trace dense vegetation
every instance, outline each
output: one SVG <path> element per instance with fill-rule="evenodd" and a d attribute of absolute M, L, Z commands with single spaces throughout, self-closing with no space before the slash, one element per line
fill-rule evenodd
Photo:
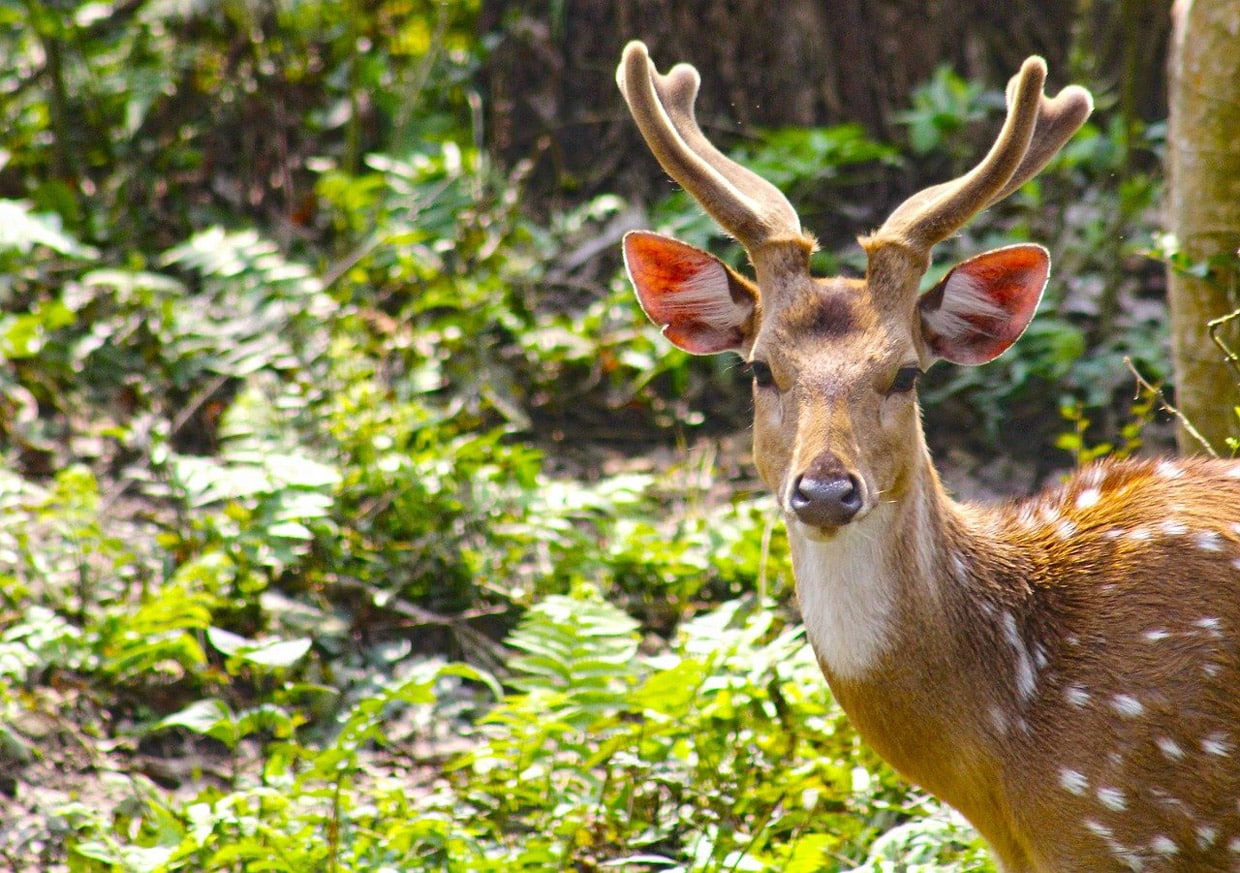
<path fill-rule="evenodd" d="M 620 232 L 639 223 L 729 251 L 682 194 L 647 207 L 611 194 L 546 212 L 522 208 L 523 165 L 500 166 L 479 149 L 476 73 L 488 50 L 470 3 L 48 3 L 32 0 L 0 9 L 0 319 L 0 806 L 0 860 L 17 870 L 989 870 L 983 849 L 960 821 L 902 783 L 861 745 L 827 692 L 798 627 L 782 536 L 744 458 L 745 384 L 733 361 L 689 359 L 665 346 L 634 305 L 615 256 Z M 1156 268 L 1137 253 L 1150 244 L 1159 130 L 1104 110 L 1043 178 L 943 250 L 941 261 L 1003 241 L 1036 238 L 1052 248 L 1058 268 L 1042 312 L 1013 354 L 983 371 L 938 370 L 925 389 L 932 432 L 953 432 L 952 450 L 1011 450 L 1042 475 L 1116 444 L 1133 449 L 1149 398 L 1131 415 L 1127 355 L 1152 382 L 1167 376 Z M 998 118 L 1002 94 L 942 71 L 910 97 L 901 142 L 875 143 L 857 127 L 753 132 L 735 151 L 802 201 L 857 198 L 840 210 L 865 230 L 883 205 L 863 202 L 867 182 L 963 169 Z M 843 243 L 820 256 L 823 269 L 857 269 L 859 250 Z"/>

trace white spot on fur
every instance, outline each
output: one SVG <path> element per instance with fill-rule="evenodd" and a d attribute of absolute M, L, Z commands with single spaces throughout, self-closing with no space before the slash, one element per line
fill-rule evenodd
<path fill-rule="evenodd" d="M 1066 701 L 1077 708 L 1084 708 L 1089 702 L 1091 697 L 1088 691 L 1080 686 L 1071 685 L 1064 688 L 1063 694 Z"/>
<path fill-rule="evenodd" d="M 1168 810 L 1172 810 L 1179 814 L 1189 818 L 1194 818 L 1194 814 L 1191 808 L 1183 801 L 1177 798 L 1169 796 L 1164 790 L 1156 787 L 1152 787 L 1148 789 L 1149 794 L 1157 799 L 1159 804 Z"/>
<path fill-rule="evenodd" d="M 1079 494 L 1076 500 L 1076 507 L 1083 510 L 1091 507 L 1097 504 L 1101 497 L 1101 491 L 1096 487 L 1092 487 L 1084 490 Z"/>
<path fill-rule="evenodd" d="M 1119 694 L 1112 697 L 1111 704 L 1116 712 L 1123 716 L 1131 718 L 1139 716 L 1144 712 L 1144 708 L 1140 701 L 1134 696 L 1127 694 Z"/>
<path fill-rule="evenodd" d="M 1207 754 L 1220 757 L 1229 757 L 1233 744 L 1229 741 L 1225 732 L 1219 731 L 1211 734 L 1202 739 L 1201 744 L 1202 751 Z"/>
<path fill-rule="evenodd" d="M 1218 533 L 1213 531 L 1199 533 L 1195 538 L 1195 543 L 1198 548 L 1204 551 L 1214 552 L 1221 551 L 1223 547 L 1221 539 Z"/>
<path fill-rule="evenodd" d="M 1221 629 L 1221 620 L 1217 617 L 1203 617 L 1193 623 L 1204 631 L 1208 631 L 1213 636 L 1217 638 L 1222 636 Z"/>
<path fill-rule="evenodd" d="M 962 557 L 958 554 L 952 554 L 952 565 L 955 577 L 959 581 L 965 581 L 968 577 L 967 567 Z"/>
<path fill-rule="evenodd" d="M 1228 849 L 1234 853 L 1240 853 L 1240 837 L 1233 837 L 1229 840 Z"/>
<path fill-rule="evenodd" d="M 1231 566 L 1235 569 L 1240 570 L 1240 557 L 1231 560 Z"/>
<path fill-rule="evenodd" d="M 1164 755 L 1170 760 L 1177 760 L 1183 757 L 1184 753 L 1180 745 L 1173 739 L 1169 737 L 1161 737 L 1156 742 L 1158 747 Z"/>
<path fill-rule="evenodd" d="M 1129 869 L 1135 871 L 1141 871 L 1145 865 L 1140 855 L 1117 841 L 1111 829 L 1102 823 L 1092 819 L 1087 819 L 1084 823 L 1086 827 L 1103 841 L 1114 856 Z"/>
<path fill-rule="evenodd" d="M 1213 825 L 1204 824 L 1198 826 L 1196 829 L 1199 847 L 1205 849 L 1212 845 L 1217 838 L 1217 830 Z"/>
<path fill-rule="evenodd" d="M 1015 679 L 1018 692 L 1022 699 L 1027 700 L 1033 696 L 1036 690 L 1036 677 L 1029 651 L 1019 633 L 1014 616 L 1009 612 L 1005 612 L 1002 619 L 1004 635 L 1008 643 L 1013 649 L 1016 655 L 1015 674 Z"/>
<path fill-rule="evenodd" d="M 1070 520 L 1064 520 L 1057 527 L 1056 532 L 1061 539 L 1069 539 L 1075 534 L 1077 527 L 1075 523 Z"/>
<path fill-rule="evenodd" d="M 1178 851 L 1178 847 L 1174 841 L 1165 835 L 1158 835 L 1151 840 L 1150 845 L 1151 850 L 1157 854 L 1165 856 L 1175 855 Z"/>
<path fill-rule="evenodd" d="M 1212 662 L 1208 662 L 1203 665 L 1202 670 L 1205 675 L 1210 678 L 1216 677 L 1221 671 L 1221 667 L 1219 664 Z"/>
<path fill-rule="evenodd" d="M 842 678 L 857 679 L 868 673 L 891 644 L 893 602 L 892 574 L 885 572 L 886 543 L 864 523 L 872 518 L 881 529 L 886 523 L 876 517 L 887 510 L 887 504 L 881 504 L 868 517 L 842 528 L 828 541 L 811 540 L 798 532 L 796 521 L 789 524 L 789 538 L 800 607 L 807 635 L 816 654 L 831 671 Z"/>
<path fill-rule="evenodd" d="M 988 712 L 992 724 L 1000 735 L 1007 735 L 1009 728 L 1007 714 L 1003 709 L 997 706 L 991 706 Z"/>
<path fill-rule="evenodd" d="M 1150 530 L 1142 527 L 1138 527 L 1128 532 L 1128 538 L 1139 541 L 1149 540 L 1151 536 Z"/>
<path fill-rule="evenodd" d="M 1172 520 L 1168 520 L 1161 523 L 1160 529 L 1165 536 L 1179 536 L 1187 533 L 1188 527 L 1184 523 Z"/>
<path fill-rule="evenodd" d="M 1163 477 L 1169 479 L 1176 479 L 1184 476 L 1184 470 L 1175 462 L 1163 460 L 1157 465 L 1156 472 Z"/>
<path fill-rule="evenodd" d="M 1104 806 L 1113 811 L 1120 812 L 1126 810 L 1126 797 L 1121 789 L 1109 787 L 1100 787 L 1096 792 L 1098 799 Z"/>
<path fill-rule="evenodd" d="M 1111 540 L 1117 539 L 1123 536 L 1127 532 L 1123 529 L 1119 528 L 1111 528 L 1102 534 L 1104 539 Z"/>
<path fill-rule="evenodd" d="M 1093 819 L 1089 819 L 1084 822 L 1086 828 L 1096 835 L 1108 841 L 1113 838 L 1113 833 L 1109 827 Z"/>
<path fill-rule="evenodd" d="M 1146 631 L 1143 635 L 1146 639 L 1152 642 L 1156 642 L 1172 636 L 1168 630 L 1161 628 L 1155 628 Z"/>
<path fill-rule="evenodd" d="M 1035 510 L 1032 504 L 1026 503 L 1019 507 L 1017 514 L 1017 520 L 1020 525 L 1027 529 L 1035 529 L 1040 527 L 1041 523 L 1036 516 Z"/>
<path fill-rule="evenodd" d="M 1088 789 L 1088 779 L 1080 772 L 1069 768 L 1065 768 L 1060 771 L 1059 778 L 1059 782 L 1062 788 L 1075 795 L 1079 796 L 1083 796 Z"/>

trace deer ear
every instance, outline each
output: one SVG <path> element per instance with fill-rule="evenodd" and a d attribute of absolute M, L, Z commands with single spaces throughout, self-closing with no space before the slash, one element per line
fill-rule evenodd
<path fill-rule="evenodd" d="M 1050 257 L 1042 246 L 1022 244 L 989 251 L 958 264 L 932 289 L 922 296 L 918 303 L 923 338 L 933 355 L 955 363 L 973 365 L 985 363 L 999 356 L 1019 338 L 1033 317 L 1049 275 Z"/>
<path fill-rule="evenodd" d="M 645 313 L 677 347 L 693 354 L 708 354 L 740 350 L 752 328 L 758 293 L 754 285 L 711 254 L 666 236 L 644 231 L 633 231 L 625 235 L 623 247 L 627 271 Z"/>

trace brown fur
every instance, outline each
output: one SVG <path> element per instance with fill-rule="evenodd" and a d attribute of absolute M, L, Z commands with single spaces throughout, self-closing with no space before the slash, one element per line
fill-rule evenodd
<path fill-rule="evenodd" d="M 987 837 L 1006 871 L 1120 870 L 1175 871 L 1236 870 L 1240 865 L 1240 661 L 1240 496 L 1240 466 L 1204 461 L 1140 462 L 1092 467 L 1044 495 L 993 509 L 956 505 L 931 484 L 938 507 L 938 603 L 927 601 L 910 579 L 902 582 L 899 642 L 864 680 L 838 680 L 822 665 L 842 705 L 867 741 L 902 773 L 956 807 Z M 1034 693 L 1023 697 L 1014 678 L 1014 653 L 1001 624 L 1010 614 L 1035 673 Z M 959 556 L 967 573 L 957 575 L 942 556 Z"/>
<path fill-rule="evenodd" d="M 844 291 L 840 292 L 819 294 L 817 299 L 808 301 L 795 312 L 785 316 L 785 321 L 792 332 L 814 340 L 828 340 L 849 334 L 857 329 L 858 317 L 854 307 L 852 295 Z"/>

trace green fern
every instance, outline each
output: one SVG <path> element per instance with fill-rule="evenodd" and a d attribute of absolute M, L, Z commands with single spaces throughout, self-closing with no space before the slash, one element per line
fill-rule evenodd
<path fill-rule="evenodd" d="M 513 658 L 509 664 L 517 674 L 510 683 L 528 694 L 551 693 L 563 696 L 562 718 L 574 723 L 589 713 L 624 705 L 624 693 L 634 680 L 633 660 L 637 652 L 637 622 L 609 603 L 552 596 L 532 608 L 507 641 L 510 646 L 524 653 Z"/>

